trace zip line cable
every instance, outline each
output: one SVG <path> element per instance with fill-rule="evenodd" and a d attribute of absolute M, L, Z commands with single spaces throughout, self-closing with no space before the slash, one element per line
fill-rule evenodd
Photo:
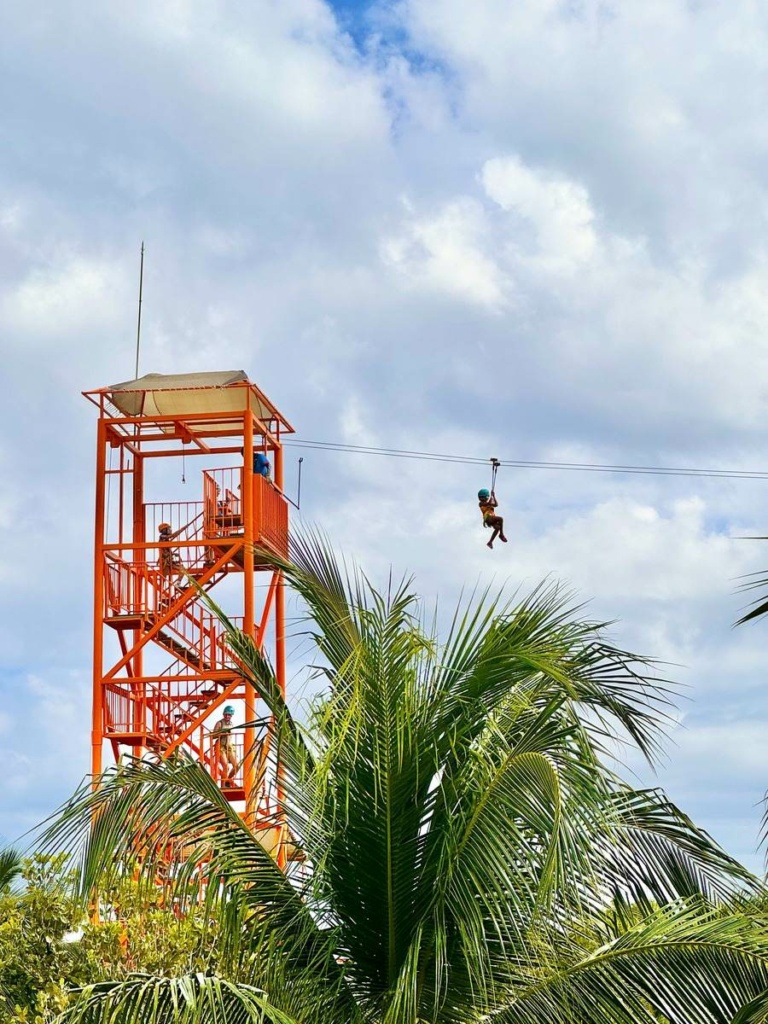
<path fill-rule="evenodd" d="M 768 471 L 703 469 L 687 467 L 677 467 L 544 461 L 538 460 L 498 459 L 500 466 L 514 468 L 626 474 L 671 476 L 749 480 L 768 480 Z M 360 454 L 468 465 L 488 466 L 489 458 L 435 453 L 301 439 L 283 441 L 283 445 L 307 449 L 331 451 L 353 454 Z"/>

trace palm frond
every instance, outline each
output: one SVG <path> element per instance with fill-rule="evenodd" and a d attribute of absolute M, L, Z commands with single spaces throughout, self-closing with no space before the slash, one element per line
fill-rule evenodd
<path fill-rule="evenodd" d="M 113 1022 L 124 1024 L 304 1024 L 300 1020 L 273 1006 L 263 992 L 252 986 L 234 983 L 224 978 L 199 973 L 179 978 L 163 978 L 138 975 L 124 982 L 95 984 L 76 991 L 74 1004 L 59 1018 L 67 1024 L 107 1024 Z"/>
<path fill-rule="evenodd" d="M 480 602 L 469 615 L 456 619 L 434 683 L 435 690 L 444 692 L 443 700 L 435 702 L 441 717 L 435 724 L 438 735 L 444 730 L 453 736 L 463 722 L 468 743 L 483 724 L 488 713 L 514 689 L 532 692 L 546 700 L 557 692 L 574 707 L 574 718 L 599 741 L 616 735 L 616 725 L 621 726 L 649 760 L 654 760 L 667 723 L 672 697 L 672 684 L 647 672 L 654 664 L 648 659 L 614 647 L 603 638 L 607 623 L 576 618 L 579 608 L 572 605 L 568 593 L 555 584 L 542 584 L 513 608 L 495 601 Z M 579 712 L 585 708 L 590 710 L 591 720 Z"/>
<path fill-rule="evenodd" d="M 742 582 L 738 585 L 737 592 L 745 592 L 760 590 L 764 595 L 768 587 L 768 576 L 764 569 L 745 574 L 741 578 Z M 768 599 L 763 596 L 758 598 L 752 602 L 751 610 L 747 612 L 736 621 L 734 625 L 738 626 L 768 614 Z M 768 537 L 762 536 L 743 537 L 742 539 L 766 541 Z"/>
<path fill-rule="evenodd" d="M 14 883 L 21 876 L 23 865 L 23 859 L 21 854 L 18 850 L 8 847 L 0 850 L 0 893 L 5 889 L 10 889 Z"/>
<path fill-rule="evenodd" d="M 166 897 L 182 909 L 188 900 L 204 898 L 211 913 L 218 912 L 220 951 L 232 965 L 250 966 L 256 977 L 273 980 L 286 989 L 286 976 L 305 989 L 308 973 L 312 977 L 315 1005 L 342 1006 L 349 1015 L 353 1009 L 335 953 L 335 934 L 319 927 L 312 910 L 221 793 L 206 771 L 196 762 L 183 756 L 153 765 L 136 759 L 104 774 L 95 792 L 87 782 L 61 810 L 42 839 L 47 848 L 67 850 L 78 863 L 81 893 L 85 899 L 100 886 L 106 887 L 140 857 L 144 884 L 152 887 L 163 877 Z M 175 867 L 168 877 L 169 854 Z"/>
<path fill-rule="evenodd" d="M 616 1024 L 658 1021 L 659 1013 L 668 1024 L 727 1024 L 745 1005 L 761 996 L 768 987 L 768 950 L 764 935 L 751 918 L 739 914 L 722 915 L 704 904 L 692 902 L 660 909 L 609 943 L 586 956 L 574 956 L 571 962 L 512 997 L 506 1007 L 487 1018 L 495 1024 L 553 1024 L 563 1022 L 602 1024 L 606 1019 Z"/>
<path fill-rule="evenodd" d="M 637 791 L 623 786 L 609 795 L 611 807 L 606 817 L 609 828 L 590 837 L 595 857 L 595 868 L 615 898 L 622 897 L 637 905 L 663 904 L 681 898 L 700 896 L 711 902 L 727 902 L 737 894 L 758 892 L 762 886 L 756 877 L 717 845 L 707 833 L 700 829 L 658 789 Z"/>
<path fill-rule="evenodd" d="M 307 531 L 303 534 L 293 534 L 291 542 L 291 561 L 284 564 L 284 570 L 291 583 L 306 604 L 314 624 L 312 635 L 331 668 L 338 671 L 350 663 L 360 643 L 360 626 L 355 612 L 365 607 L 363 582 L 358 572 L 351 576 L 339 566 L 328 538 L 319 531 Z"/>
<path fill-rule="evenodd" d="M 752 602 L 751 609 L 743 615 L 736 621 L 735 625 L 738 626 L 768 614 L 768 599 L 764 598 L 759 598 Z M 768 577 L 761 573 L 759 579 L 751 581 L 740 586 L 739 590 L 749 590 L 758 589 L 764 592 L 768 587 Z"/>

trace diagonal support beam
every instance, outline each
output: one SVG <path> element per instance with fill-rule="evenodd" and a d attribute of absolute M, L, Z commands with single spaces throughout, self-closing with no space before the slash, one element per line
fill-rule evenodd
<path fill-rule="evenodd" d="M 237 676 L 211 703 L 201 710 L 187 727 L 164 751 L 164 757 L 167 757 L 189 738 L 192 734 L 207 717 L 234 693 L 243 682 L 242 678 Z"/>
<path fill-rule="evenodd" d="M 271 610 L 280 580 L 280 573 L 276 570 L 272 575 L 272 579 L 270 583 L 256 637 L 256 645 L 261 649 L 263 646 L 264 638 Z"/>
<path fill-rule="evenodd" d="M 148 641 L 152 640 L 155 636 L 188 602 L 197 597 L 197 590 L 193 586 L 187 589 L 140 638 L 133 646 L 109 671 L 103 678 L 103 682 L 114 679 L 119 671 L 123 668 Z M 243 546 L 242 540 L 228 548 L 212 566 L 208 568 L 201 578 L 196 581 L 199 587 L 204 586 L 231 558 L 236 551 Z"/>

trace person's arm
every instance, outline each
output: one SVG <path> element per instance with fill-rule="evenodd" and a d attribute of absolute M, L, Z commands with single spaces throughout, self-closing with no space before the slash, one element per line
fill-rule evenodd
<path fill-rule="evenodd" d="M 212 738 L 216 741 L 220 740 L 224 735 L 225 729 L 223 720 L 219 720 L 214 726 L 211 734 Z"/>

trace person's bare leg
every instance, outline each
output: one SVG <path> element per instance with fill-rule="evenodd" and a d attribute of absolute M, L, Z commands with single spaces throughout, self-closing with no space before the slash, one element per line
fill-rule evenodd
<path fill-rule="evenodd" d="M 493 531 L 491 538 L 487 544 L 487 545 L 491 550 L 493 547 L 493 542 L 498 536 L 500 531 L 498 526 L 494 526 Z"/>
<path fill-rule="evenodd" d="M 500 539 L 502 542 L 507 543 L 507 539 L 504 533 L 503 524 L 503 518 L 499 516 L 499 525 L 498 527 Z"/>
<path fill-rule="evenodd" d="M 220 746 L 216 752 L 216 764 L 220 785 L 222 786 L 226 785 L 227 773 L 227 763 Z"/>

